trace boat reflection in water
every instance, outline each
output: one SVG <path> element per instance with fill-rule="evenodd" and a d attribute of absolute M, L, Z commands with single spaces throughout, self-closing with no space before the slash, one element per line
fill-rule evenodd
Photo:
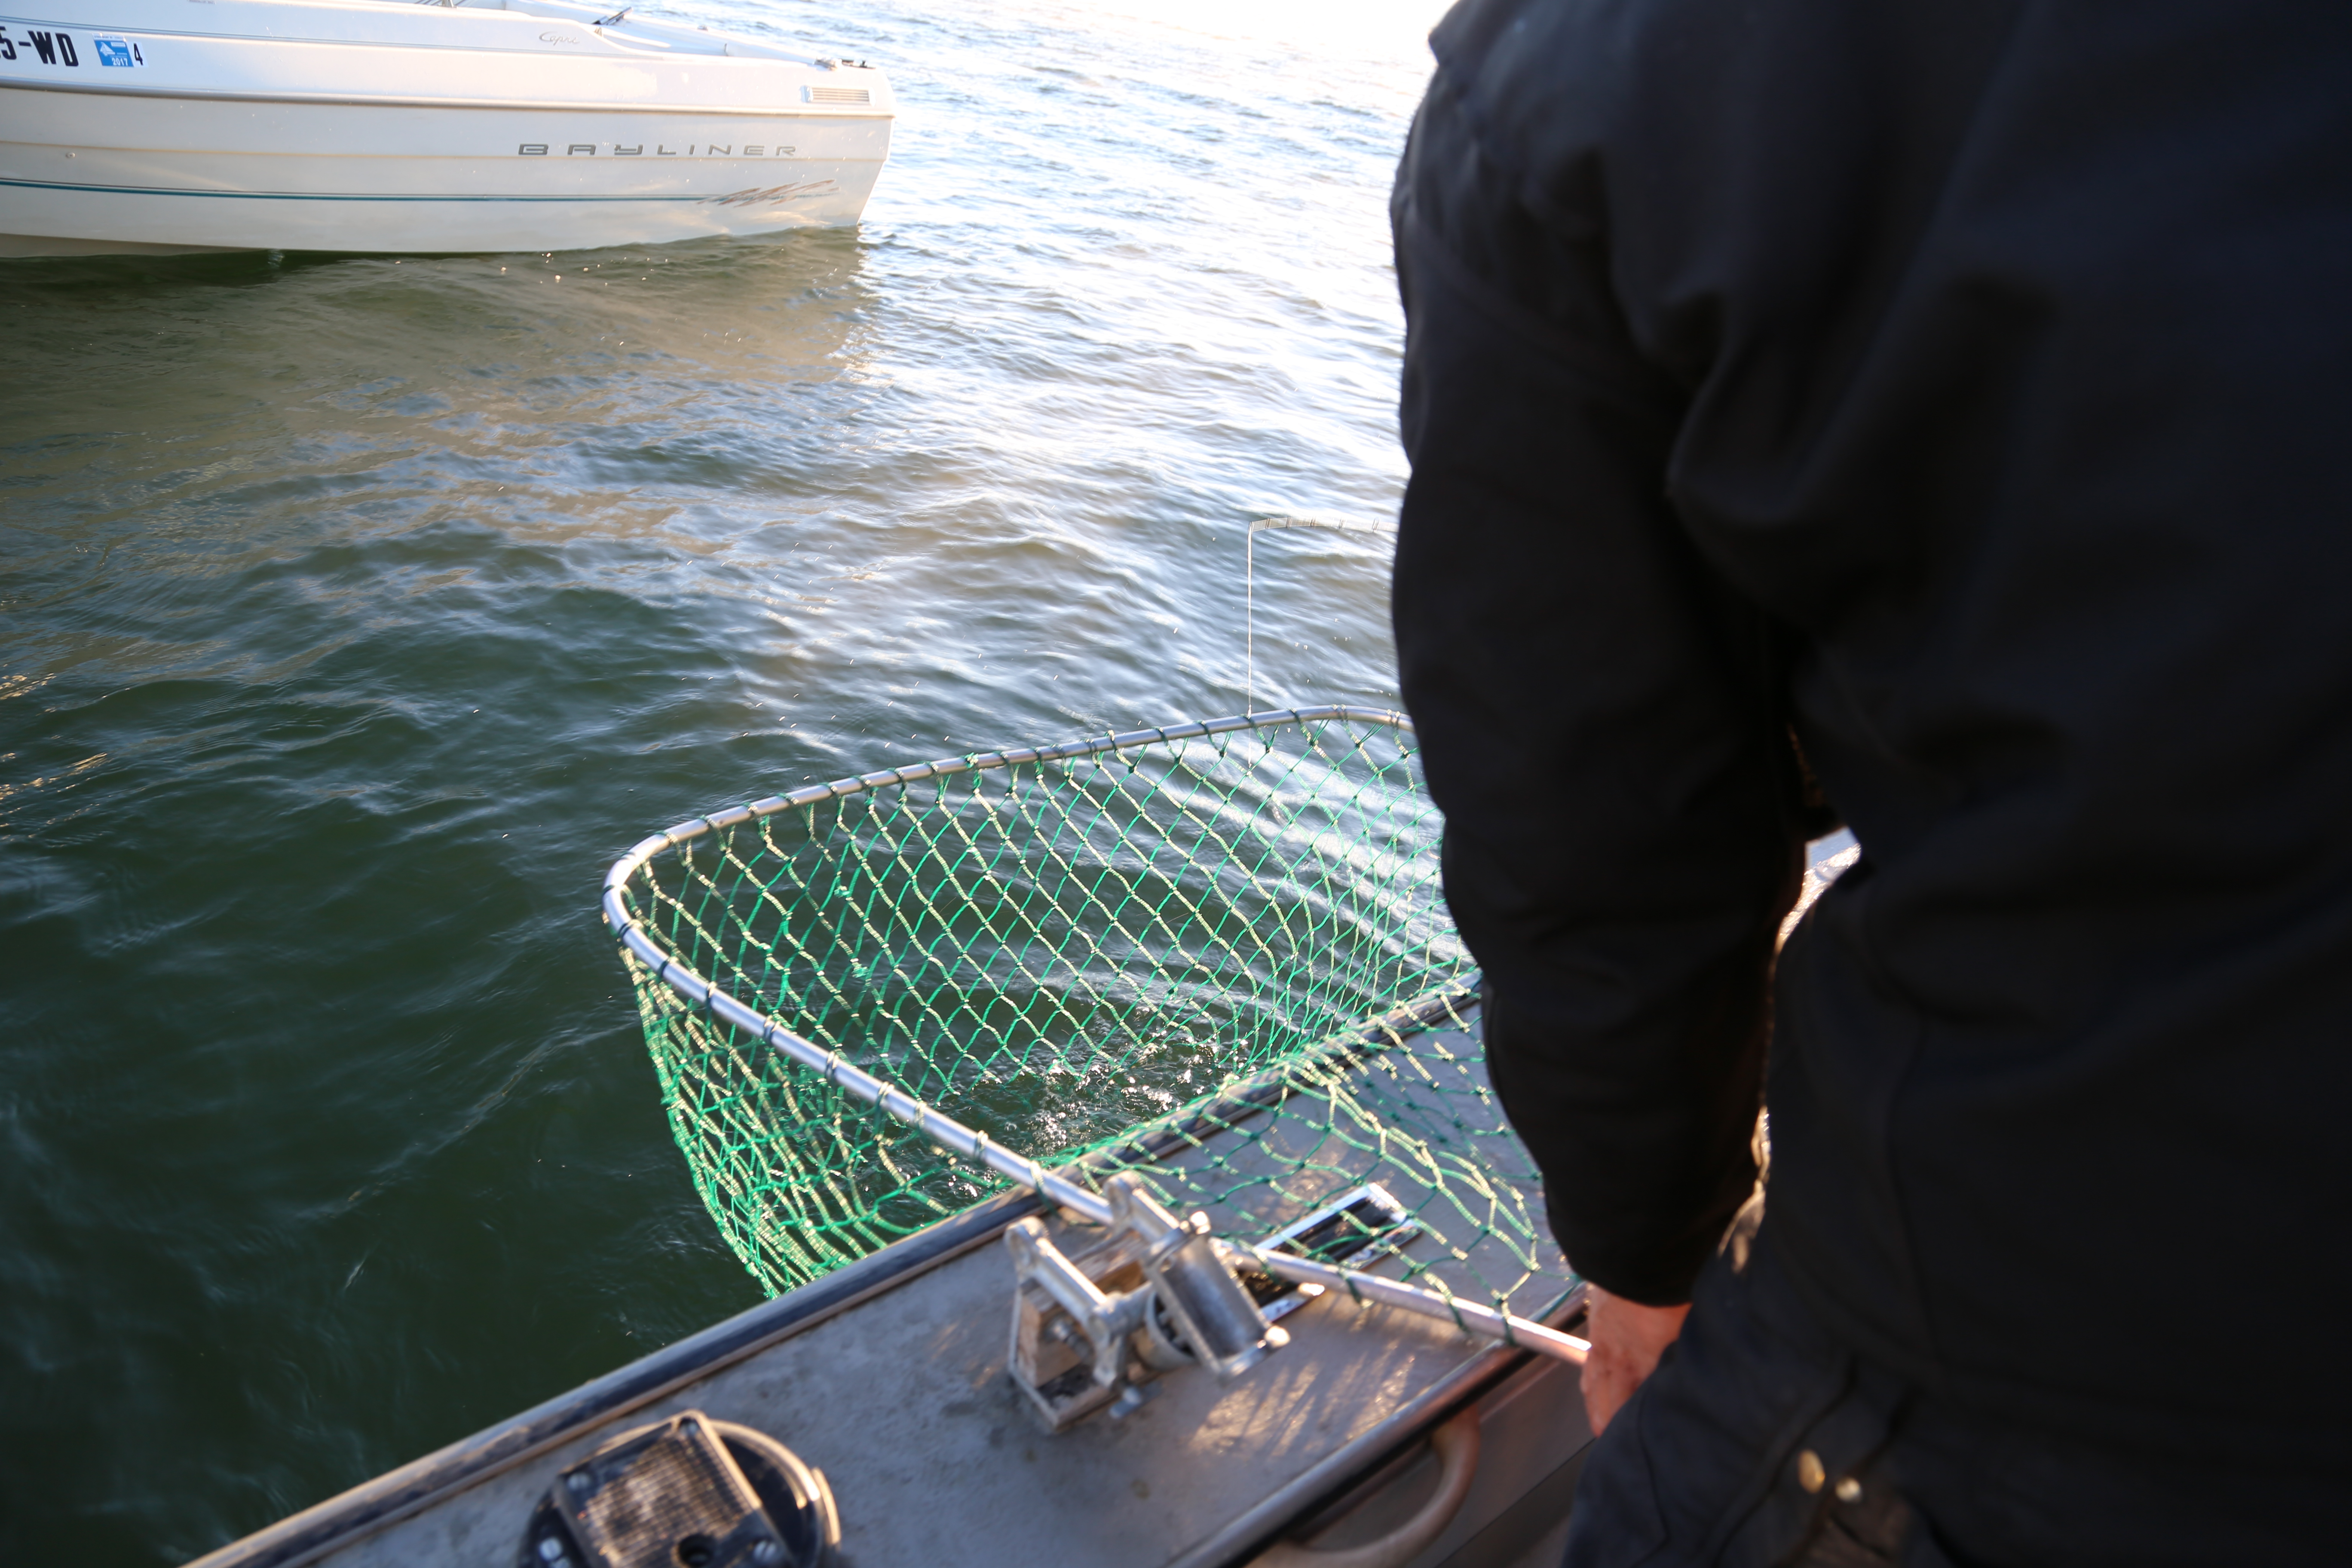
<path fill-rule="evenodd" d="M 404 252 L 581 248 L 855 223 L 887 157 L 894 110 L 886 76 L 856 61 L 812 58 L 767 42 L 632 17 L 626 8 L 546 0 L 462 0 L 454 5 L 385 0 L 34 0 L 43 16 L 0 22 L 0 256 L 257 248 Z"/>

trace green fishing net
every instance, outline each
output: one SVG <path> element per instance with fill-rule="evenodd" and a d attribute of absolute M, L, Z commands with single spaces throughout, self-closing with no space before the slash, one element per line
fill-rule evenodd
<path fill-rule="evenodd" d="M 981 1200 L 1005 1184 L 672 988 L 678 969 L 994 1140 L 1093 1184 L 1130 1168 L 1176 1213 L 1206 1211 L 1219 1235 L 1258 1241 L 1368 1182 L 1382 1186 L 1413 1221 L 1380 1270 L 1531 1316 L 1547 1310 L 1574 1282 L 1542 1224 L 1538 1177 L 1496 1106 L 1475 1041 L 1475 972 L 1438 892 L 1438 817 L 1422 785 L 1410 728 L 1395 714 L 1327 708 L 929 763 L 814 788 L 671 829 L 615 867 L 607 903 L 650 937 L 658 964 L 624 947 L 668 1121 L 725 1241 L 772 1295 L 817 1278 Z"/>

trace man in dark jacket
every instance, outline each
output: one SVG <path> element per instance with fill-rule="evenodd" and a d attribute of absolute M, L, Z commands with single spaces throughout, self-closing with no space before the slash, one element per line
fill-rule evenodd
<path fill-rule="evenodd" d="M 2352 1561 L 2351 1138 L 2352 1099 L 2352 5 L 2274 0 L 1465 0 L 1432 38 L 1440 65 L 1398 178 L 1393 221 L 1409 328 L 1402 424 L 1412 462 L 1394 588 L 1402 682 L 1446 826 L 1447 897 L 1490 984 L 1486 1047 L 1501 1099 L 1545 1172 L 1555 1236 L 1596 1290 L 1589 1400 L 1606 1433 L 1583 1476 L 1573 1564 L 1828 1562 L 2282 1565 Z M 1811 780 L 1859 837 L 1861 858 L 1773 955 L 1816 816 Z M 1717 1250 L 1754 1178 L 1751 1131 L 1770 1106 L 1769 1199 L 1754 1245 Z"/>

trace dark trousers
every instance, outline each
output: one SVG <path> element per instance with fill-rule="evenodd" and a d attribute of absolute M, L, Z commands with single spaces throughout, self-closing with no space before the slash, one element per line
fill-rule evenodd
<path fill-rule="evenodd" d="M 2186 1455 L 2121 1449 L 2032 1431 L 1929 1397 L 1843 1348 L 1812 1315 L 1776 1260 L 1768 1220 L 1741 1269 L 1719 1256 L 1702 1275 L 1683 1335 L 1640 1394 L 1621 1411 L 1587 1461 L 1575 1502 L 1565 1568 L 1982 1568 L 2063 1564 L 2069 1568 L 2289 1568 L 2352 1563 L 2352 1490 L 2342 1475 L 2235 1466 L 2226 1454 Z"/>

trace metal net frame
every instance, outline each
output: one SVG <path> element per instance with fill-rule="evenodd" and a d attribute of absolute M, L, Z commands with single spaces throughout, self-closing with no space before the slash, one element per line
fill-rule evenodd
<path fill-rule="evenodd" d="M 1452 1296 L 1539 1316 L 1575 1284 L 1542 1222 L 1539 1177 L 1496 1105 L 1475 1037 L 1476 975 L 1438 890 L 1439 818 L 1423 786 L 1409 720 L 1390 711 L 1337 707 L 1274 712 L 922 763 L 811 787 L 688 822 L 638 844 L 608 876 L 604 910 L 622 945 L 671 1129 L 720 1235 L 770 1295 L 814 1279 L 985 1198 L 1015 1178 L 1065 1198 L 1133 1169 L 1171 1210 L 1207 1212 L 1218 1236 L 1255 1242 L 1364 1183 L 1380 1183 L 1412 1216 L 1409 1242 L 1391 1247 L 1380 1271 Z"/>

